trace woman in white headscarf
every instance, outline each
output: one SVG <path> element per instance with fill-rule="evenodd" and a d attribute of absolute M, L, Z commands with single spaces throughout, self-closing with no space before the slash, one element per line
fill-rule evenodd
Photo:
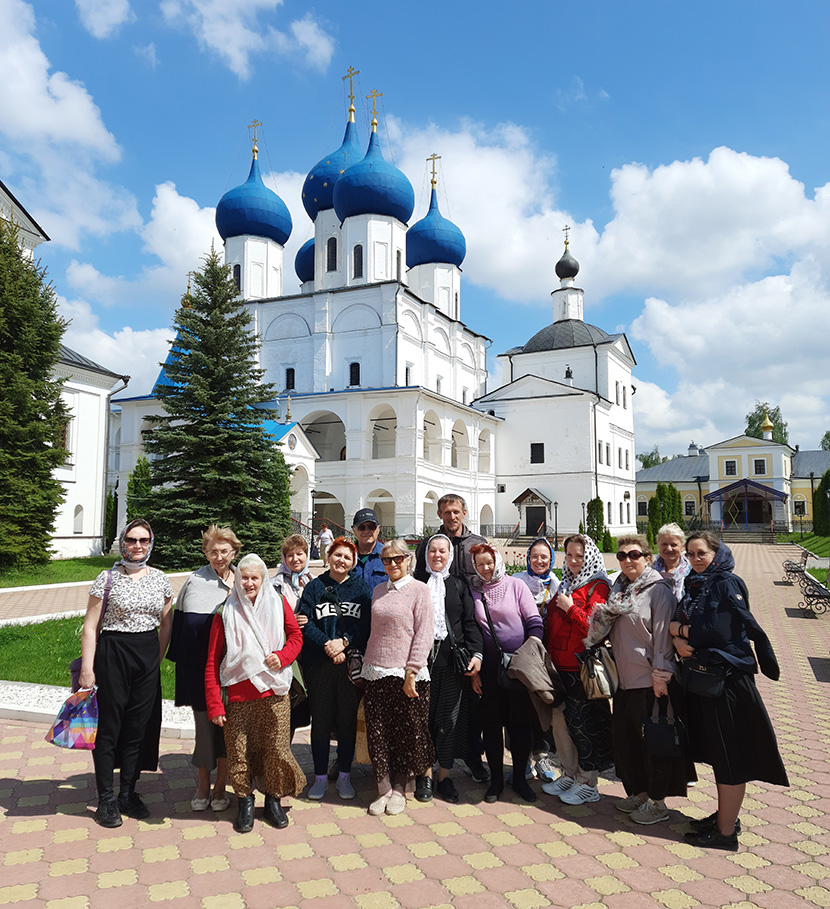
<path fill-rule="evenodd" d="M 686 539 L 686 535 L 680 526 L 675 523 L 669 523 L 660 527 L 657 534 L 657 544 L 659 555 L 654 561 L 652 567 L 671 583 L 675 596 L 678 602 L 683 598 L 685 579 L 691 570 L 691 565 L 684 551 Z"/>
<path fill-rule="evenodd" d="M 240 560 L 232 594 L 214 618 L 210 636 L 205 682 L 208 715 L 213 723 L 224 728 L 230 780 L 238 800 L 238 812 L 234 827 L 238 832 L 248 832 L 253 828 L 254 808 L 254 781 L 261 782 L 265 792 L 265 819 L 278 829 L 287 826 L 288 820 L 280 801 L 284 796 L 296 796 L 303 790 L 306 780 L 290 749 L 290 708 L 289 691 L 293 675 L 291 666 L 302 648 L 302 635 L 291 608 L 268 582 L 267 567 L 259 556 L 252 554 Z"/>
<path fill-rule="evenodd" d="M 468 585 L 449 573 L 455 554 L 450 540 L 445 534 L 436 534 L 429 539 L 426 553 L 427 583 L 433 608 L 434 642 L 428 665 L 431 679 L 429 725 L 439 766 L 437 791 L 446 802 L 457 803 L 459 796 L 450 774 L 456 756 L 466 757 L 468 736 L 467 717 L 461 709 L 465 675 L 473 679 L 480 671 L 483 654 L 482 634 L 475 618 L 473 603 Z M 416 798 L 425 802 L 432 796 L 432 767 L 426 775 L 416 781 Z M 463 647 L 466 664 L 465 671 L 461 671 L 453 651 Z"/>

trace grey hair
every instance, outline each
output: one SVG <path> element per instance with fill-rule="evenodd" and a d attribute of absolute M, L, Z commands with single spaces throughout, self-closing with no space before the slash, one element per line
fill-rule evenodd
<path fill-rule="evenodd" d="M 403 566 L 407 573 L 412 573 L 412 555 L 405 540 L 399 538 L 388 541 L 382 545 L 381 556 L 392 554 L 397 554 L 406 556 Z"/>
<path fill-rule="evenodd" d="M 266 564 L 259 555 L 252 553 L 243 557 L 239 562 L 237 566 L 239 573 L 249 569 L 254 568 L 262 576 L 263 580 L 267 580 L 268 576 L 268 570 Z"/>
<path fill-rule="evenodd" d="M 683 544 L 686 540 L 686 535 L 683 529 L 676 523 L 669 523 L 660 527 L 657 533 L 656 538 L 658 539 L 663 536 L 670 536 L 679 538 Z"/>

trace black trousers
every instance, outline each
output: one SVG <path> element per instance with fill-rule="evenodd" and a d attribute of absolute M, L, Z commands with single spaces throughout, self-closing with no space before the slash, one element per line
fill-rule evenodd
<path fill-rule="evenodd" d="M 485 753 L 494 783 L 503 782 L 504 730 L 508 733 L 515 781 L 523 780 L 532 745 L 535 713 L 526 688 L 517 683 L 515 688 L 505 689 L 498 686 L 494 676 L 484 675 L 482 679 L 481 717 Z"/>
<path fill-rule="evenodd" d="M 112 795 L 115 764 L 121 767 L 120 791 L 126 794 L 133 790 L 142 766 L 142 748 L 146 735 L 155 736 L 156 757 L 158 748 L 158 730 L 152 729 L 156 703 L 160 698 L 159 643 L 157 630 L 137 633 L 103 632 L 98 639 L 94 667 L 98 689 L 99 724 L 93 758 L 99 800 Z"/>

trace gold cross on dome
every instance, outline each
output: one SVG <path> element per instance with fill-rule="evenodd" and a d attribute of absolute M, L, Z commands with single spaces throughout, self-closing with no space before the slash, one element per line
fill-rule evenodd
<path fill-rule="evenodd" d="M 248 126 L 249 129 L 253 128 L 254 132 L 253 145 L 252 152 L 253 150 L 253 156 L 256 160 L 258 154 L 257 137 L 257 128 L 263 123 L 255 118 Z"/>
<path fill-rule="evenodd" d="M 436 171 L 436 162 L 441 159 L 441 156 L 437 155 L 437 153 L 433 153 L 432 155 L 428 156 L 426 160 L 431 163 L 432 167 L 432 171 L 431 184 L 433 189 L 437 186 Z"/>
<path fill-rule="evenodd" d="M 353 92 L 353 80 L 354 76 L 359 75 L 360 71 L 355 70 L 351 65 L 346 75 L 342 77 L 343 81 L 349 78 L 349 94 L 348 96 L 350 101 L 349 112 L 349 118 L 350 122 L 354 122 L 355 107 L 354 104 L 355 96 Z"/>
<path fill-rule="evenodd" d="M 563 231 L 565 235 L 565 247 L 567 248 L 569 244 L 569 238 L 568 240 L 569 231 L 572 229 L 569 224 L 564 226 Z"/>
<path fill-rule="evenodd" d="M 373 102 L 372 119 L 371 125 L 373 131 L 376 131 L 377 125 L 377 115 L 376 102 L 377 98 L 382 97 L 382 94 L 376 90 L 373 90 L 366 96 L 368 100 L 371 98 Z"/>

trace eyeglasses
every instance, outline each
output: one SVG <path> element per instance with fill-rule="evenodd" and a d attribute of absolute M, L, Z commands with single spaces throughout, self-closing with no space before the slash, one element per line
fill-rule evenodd
<path fill-rule="evenodd" d="M 365 522 L 359 525 L 358 525 L 356 529 L 361 532 L 374 532 L 379 525 L 372 523 Z"/>
<path fill-rule="evenodd" d="M 630 560 L 634 561 L 644 557 L 646 554 L 641 551 L 637 550 L 626 551 L 619 551 L 616 555 L 616 557 L 619 562 Z"/>
<path fill-rule="evenodd" d="M 381 560 L 384 565 L 390 565 L 394 563 L 396 565 L 401 565 L 408 556 L 400 555 L 381 557 Z"/>
<path fill-rule="evenodd" d="M 150 542 L 150 538 L 143 538 L 125 537 L 125 543 L 129 545 L 136 545 L 147 546 Z"/>

